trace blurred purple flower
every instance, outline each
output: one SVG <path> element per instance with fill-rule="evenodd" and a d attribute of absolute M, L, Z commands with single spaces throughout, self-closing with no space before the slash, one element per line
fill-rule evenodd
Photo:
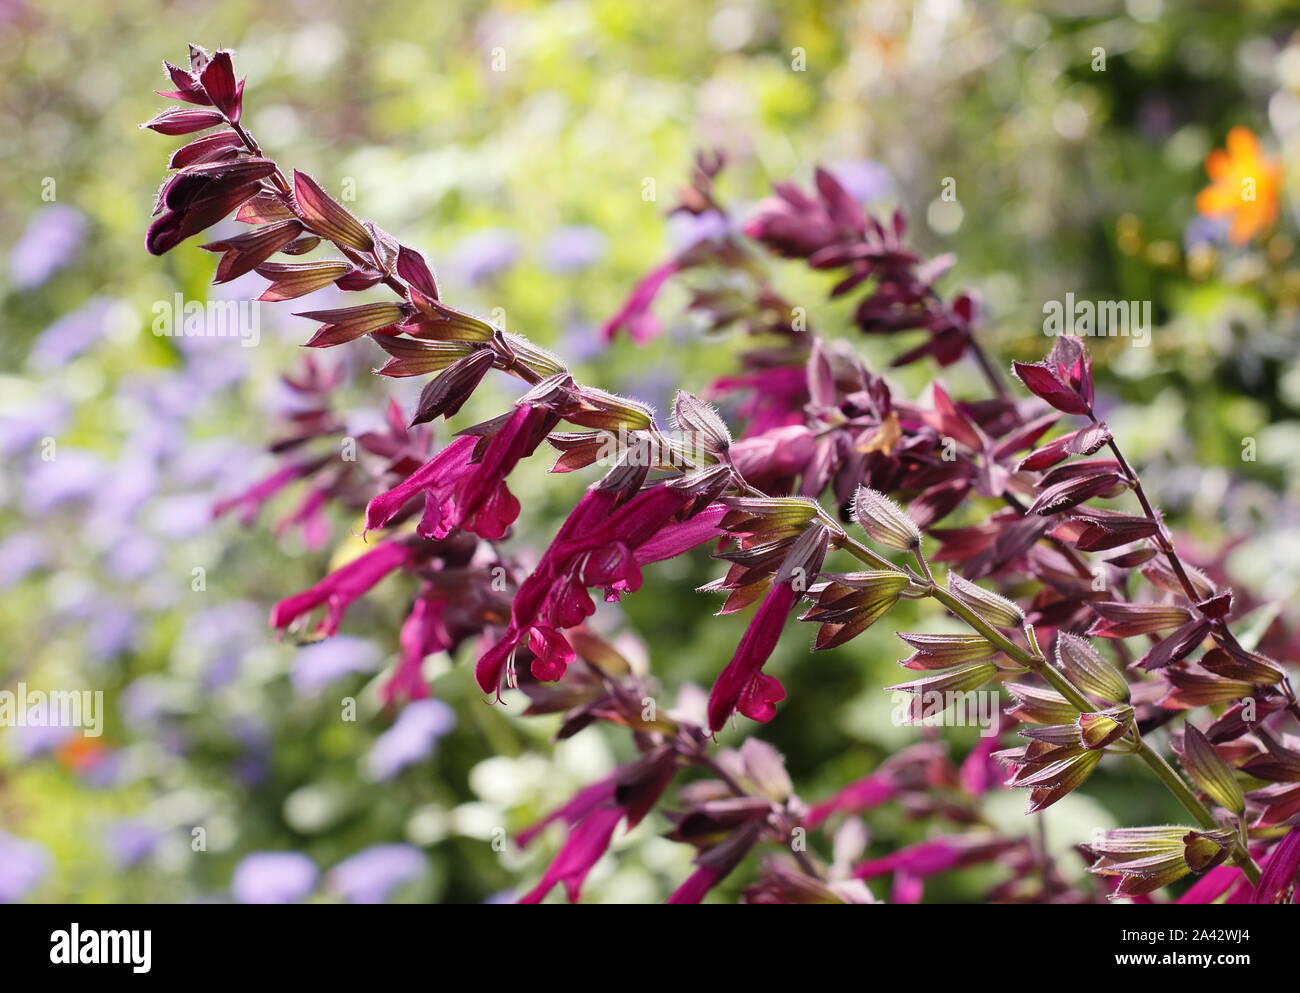
<path fill-rule="evenodd" d="M 129 457 L 144 463 L 157 463 L 164 460 L 169 460 L 179 454 L 185 443 L 184 434 L 173 425 L 152 418 L 142 423 L 135 425 L 123 444 L 122 450 Z"/>
<path fill-rule="evenodd" d="M 50 725 L 29 725 L 10 728 L 9 736 L 15 757 L 20 762 L 29 761 L 40 756 L 52 753 L 78 731 L 73 727 Z"/>
<path fill-rule="evenodd" d="M 367 758 L 368 769 L 371 777 L 378 780 L 391 779 L 407 766 L 426 758 L 432 754 L 438 740 L 455 726 L 455 714 L 447 704 L 435 699 L 426 699 L 410 703 L 401 712 L 392 727 L 377 738 Z"/>
<path fill-rule="evenodd" d="M 41 882 L 50 869 L 51 859 L 46 849 L 40 844 L 0 832 L 0 903 L 13 903 L 19 901 Z"/>
<path fill-rule="evenodd" d="M 29 361 L 35 370 L 45 372 L 60 368 L 94 344 L 103 332 L 105 319 L 114 301 L 98 296 L 91 299 L 79 308 L 59 318 L 46 328 L 33 342 L 29 355 Z"/>
<path fill-rule="evenodd" d="M 35 462 L 27 475 L 24 504 L 29 513 L 36 515 L 48 513 L 63 504 L 83 500 L 97 493 L 108 475 L 102 459 L 90 452 L 59 446 L 54 460 Z"/>
<path fill-rule="evenodd" d="M 372 643 L 363 639 L 341 635 L 302 647 L 294 660 L 291 672 L 291 679 L 296 692 L 303 695 L 316 694 L 334 681 L 351 673 L 372 671 L 378 667 L 379 649 Z"/>
<path fill-rule="evenodd" d="M 828 170 L 848 193 L 856 200 L 863 203 L 876 200 L 891 193 L 894 188 L 894 181 L 888 170 L 880 163 L 870 160 L 850 160 L 830 165 Z"/>
<path fill-rule="evenodd" d="M 1157 93 L 1146 97 L 1141 101 L 1138 112 L 1138 129 L 1143 136 L 1152 141 L 1160 141 L 1168 137 L 1174 130 L 1178 123 L 1175 109 L 1168 97 L 1163 94 Z"/>
<path fill-rule="evenodd" d="M 208 661 L 203 670 L 201 680 L 201 684 L 205 690 L 210 691 L 219 689 L 232 683 L 238 676 L 241 670 L 241 659 L 239 655 L 232 652 L 225 652 L 216 655 Z"/>
<path fill-rule="evenodd" d="M 176 485 L 185 487 L 211 484 L 219 481 L 233 490 L 238 490 L 241 482 L 251 483 L 257 477 L 255 459 L 262 454 L 260 449 L 244 445 L 232 439 L 222 438 L 194 442 L 187 445 L 169 466 L 170 477 Z M 205 497 L 206 516 L 210 519 L 212 502 Z"/>
<path fill-rule="evenodd" d="M 710 210 L 699 214 L 680 212 L 670 215 L 668 223 L 668 238 L 674 254 L 680 254 L 698 243 L 709 240 L 723 240 L 730 232 L 730 224 L 727 218 L 717 211 Z"/>
<path fill-rule="evenodd" d="M 163 538 L 182 539 L 195 537 L 207 531 L 212 521 L 212 499 L 204 494 L 183 494 L 159 498 L 149 508 L 148 523 L 152 530 Z"/>
<path fill-rule="evenodd" d="M 237 902 L 247 904 L 284 904 L 298 902 L 307 896 L 315 886 L 318 870 L 313 861 L 306 854 L 289 852 L 260 852 L 247 855 L 235 869 L 231 884 L 231 894 Z"/>
<path fill-rule="evenodd" d="M 164 717 L 173 713 L 174 709 L 168 697 L 168 683 L 158 676 L 145 676 L 135 680 L 125 687 L 118 699 L 118 709 L 128 726 L 154 726 Z"/>
<path fill-rule="evenodd" d="M 105 556 L 104 563 L 105 569 L 111 577 L 126 582 L 138 581 L 153 572 L 162 560 L 162 547 L 156 540 L 145 535 L 131 533 L 113 545 Z"/>
<path fill-rule="evenodd" d="M 1228 216 L 1212 217 L 1196 215 L 1186 225 L 1183 236 L 1184 250 L 1189 251 L 1200 245 L 1221 246 L 1227 242 L 1228 230 L 1230 222 Z"/>
<path fill-rule="evenodd" d="M 21 414 L 12 414 L 0 417 L 0 454 L 11 457 L 27 451 L 34 451 L 41 440 L 46 437 L 54 437 L 61 433 L 70 418 L 70 408 L 66 401 L 57 397 L 46 397 L 24 407 Z"/>
<path fill-rule="evenodd" d="M 124 785 L 129 779 L 127 766 L 122 752 L 118 750 L 103 750 L 76 769 L 86 785 L 98 789 L 111 789 Z"/>
<path fill-rule="evenodd" d="M 559 345 L 562 353 L 574 361 L 581 362 L 593 359 L 603 351 L 599 336 L 600 332 L 597 326 L 577 313 L 572 313 L 564 320 Z"/>
<path fill-rule="evenodd" d="M 270 771 L 272 738 L 270 727 L 251 716 L 236 721 L 229 727 L 229 734 L 242 748 L 242 752 L 231 766 L 241 784 L 249 788 L 254 788 L 264 783 Z"/>
<path fill-rule="evenodd" d="M 147 858 L 155 851 L 162 834 L 155 828 L 142 821 L 125 819 L 110 826 L 105 837 L 106 847 L 111 858 L 122 869 L 133 867 Z"/>
<path fill-rule="evenodd" d="M 408 844 L 381 844 L 364 849 L 340 863 L 330 872 L 329 885 L 352 904 L 376 904 L 388 902 L 394 890 L 423 874 L 427 865 L 426 855 L 418 848 Z"/>
<path fill-rule="evenodd" d="M 181 641 L 204 656 L 211 657 L 226 651 L 240 651 L 261 642 L 260 631 L 262 612 L 255 604 L 245 600 L 233 600 L 198 612 L 190 616 L 186 621 Z"/>
<path fill-rule="evenodd" d="M 149 412 L 157 423 L 174 427 L 195 413 L 196 404 L 202 397 L 202 391 L 196 390 L 196 384 L 184 375 L 173 371 L 163 375 L 136 375 L 125 377 L 118 383 L 117 396 L 121 401 L 132 400 Z M 187 340 L 178 338 L 170 340 Z"/>
<path fill-rule="evenodd" d="M 40 568 L 48 562 L 47 540 L 33 532 L 22 532 L 10 536 L 0 543 L 0 589 L 6 589 L 20 582 L 35 570 Z"/>
<path fill-rule="evenodd" d="M 135 645 L 137 622 L 132 610 L 125 604 L 104 603 L 92 616 L 87 627 L 86 652 L 89 661 L 102 663 L 125 653 Z"/>
<path fill-rule="evenodd" d="M 513 265 L 517 260 L 521 251 L 519 241 L 513 233 L 505 230 L 496 229 L 476 232 L 459 241 L 450 254 L 452 263 L 465 279 L 474 284 L 485 283 Z"/>
<path fill-rule="evenodd" d="M 160 474 L 156 465 L 147 453 L 134 454 L 117 463 L 100 481 L 95 491 L 92 515 L 92 528 L 101 535 L 106 534 L 134 516 L 158 490 L 161 484 Z"/>
<path fill-rule="evenodd" d="M 11 249 L 9 267 L 13 284 L 20 289 L 29 289 L 39 286 L 70 261 L 84 241 L 87 226 L 83 214 L 73 207 L 55 204 L 41 209 L 34 214 L 23 233 Z"/>
<path fill-rule="evenodd" d="M 591 265 L 604 255 L 607 240 L 598 230 L 585 226 L 570 226 L 557 229 L 547 239 L 542 249 L 548 270 L 555 273 L 570 273 Z"/>

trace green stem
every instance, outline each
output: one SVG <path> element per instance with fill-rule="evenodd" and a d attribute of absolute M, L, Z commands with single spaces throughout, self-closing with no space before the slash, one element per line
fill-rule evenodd
<path fill-rule="evenodd" d="M 1090 712 L 1096 708 L 1073 684 L 1066 676 L 1052 667 L 1042 655 L 1032 653 L 1021 648 L 977 615 L 943 588 L 934 585 L 927 592 L 1014 661 L 1039 674 L 1081 712 Z M 1219 826 L 1210 813 L 1166 760 L 1139 736 L 1134 728 L 1135 752 L 1152 770 L 1201 827 L 1215 831 Z M 1234 846 L 1234 861 L 1253 884 L 1258 882 L 1261 871 L 1243 844 L 1239 842 Z"/>
<path fill-rule="evenodd" d="M 916 585 L 924 587 L 926 584 L 913 570 L 906 566 L 900 566 L 881 556 L 854 539 L 842 530 L 829 516 L 823 515 L 822 519 L 831 529 L 837 546 L 843 549 L 857 559 L 878 569 L 906 574 Z"/>
<path fill-rule="evenodd" d="M 1200 826 L 1209 830 L 1216 830 L 1220 826 L 1209 811 L 1194 794 L 1178 774 L 1161 755 L 1139 737 L 1135 752 L 1155 773 L 1187 811 L 1196 819 Z M 1234 846 L 1234 863 L 1239 866 L 1252 884 L 1258 884 L 1260 877 L 1260 869 L 1239 839 Z"/>
<path fill-rule="evenodd" d="M 1040 655 L 1034 655 L 1017 645 L 981 618 L 944 588 L 934 585 L 928 588 L 930 594 L 1014 661 L 1041 675 L 1080 712 L 1091 712 L 1096 708 L 1067 678 L 1053 667 Z"/>

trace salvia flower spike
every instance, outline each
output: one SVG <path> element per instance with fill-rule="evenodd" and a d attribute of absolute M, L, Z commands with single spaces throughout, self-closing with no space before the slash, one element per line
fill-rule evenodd
<path fill-rule="evenodd" d="M 1060 336 L 1043 362 L 1013 364 L 1018 380 L 1054 411 L 1017 404 L 976 337 L 981 311 L 970 291 L 943 297 L 934 287 L 953 257 L 925 258 L 908 244 L 905 216 L 872 217 L 828 170 L 817 169 L 811 191 L 783 182 L 747 223 L 730 224 L 714 184 L 726 156 L 703 152 L 675 210 L 717 223 L 717 234 L 655 265 L 606 327 L 644 341 L 660 327 L 651 307 L 667 280 L 692 275 L 692 311 L 714 329 L 734 328 L 761 342 L 708 391 L 677 393 L 670 438 L 647 406 L 575 379 L 561 358 L 446 301 L 423 254 L 353 214 L 305 172 L 282 170 L 245 129 L 244 86 L 230 52 L 190 47 L 188 68 L 165 64 L 172 107 L 142 127 L 188 139 L 170 158 L 145 245 L 160 256 L 232 215 L 249 230 L 207 243 L 221 283 L 254 271 L 268 281 L 261 300 L 294 300 L 324 288 L 392 294 L 385 299 L 300 312 L 317 324 L 300 370 L 283 378 L 311 409 L 271 445 L 281 467 L 219 506 L 252 520 L 274 495 L 301 487 L 298 506 L 276 527 L 300 529 L 316 549 L 331 535 L 325 506 L 364 517 L 373 547 L 273 609 L 272 625 L 316 639 L 338 632 L 352 605 L 378 587 L 409 590 L 397 669 L 382 691 L 389 704 L 429 694 L 421 674 L 426 655 L 480 644 L 474 678 L 489 697 L 515 687 L 530 700 L 529 714 L 561 714 L 560 739 L 600 722 L 628 730 L 639 753 L 519 837 L 522 845 L 548 824 L 568 831 L 556 858 L 524 900 L 533 903 L 559 887 L 573 900 L 615 837 L 673 795 L 670 838 L 696 848 L 695 865 L 669 902 L 698 902 L 757 850 L 779 846 L 744 897 L 753 902 L 871 902 L 864 880 L 892 872 L 894 900 L 918 900 L 927 875 L 992 860 L 1012 873 L 989 898 L 1098 899 L 1039 870 L 1027 838 L 983 831 L 938 837 L 864 863 L 852 828 L 829 839 L 837 866 L 788 845 L 794 831 L 842 823 L 891 800 L 933 811 L 936 783 L 962 783 L 957 823 L 986 823 L 978 804 L 1005 767 L 1009 786 L 1030 790 L 1029 811 L 1040 811 L 1085 784 L 1105 753 L 1136 755 L 1187 811 L 1196 827 L 1121 828 L 1090 845 L 1093 872 L 1119 897 L 1140 896 L 1191 873 L 1205 874 L 1191 893 L 1228 891 L 1215 869 L 1239 867 L 1245 899 L 1288 900 L 1300 860 L 1300 835 L 1267 833 L 1300 810 L 1300 743 L 1265 723 L 1300 711 L 1284 665 L 1233 636 L 1232 620 L 1251 603 L 1186 565 L 1109 427 L 1097 419 L 1091 357 L 1080 339 Z M 911 678 L 893 687 L 919 702 L 931 693 L 964 694 L 1015 672 L 1009 708 L 958 768 L 939 739 L 915 742 L 810 809 L 801 803 L 776 751 L 751 736 L 740 749 L 718 748 L 712 738 L 739 715 L 761 723 L 776 720 L 786 689 L 767 668 L 793 610 L 818 625 L 814 651 L 846 645 L 905 599 L 937 598 L 968 630 L 903 634 Z M 705 588 L 727 594 L 720 614 L 753 611 L 708 696 L 703 722 L 644 708 L 651 682 L 588 624 L 599 598 L 616 603 L 652 580 L 648 567 L 708 545 L 728 570 Z M 951 364 L 969 355 L 988 379 L 993 396 L 962 401 L 935 383 L 928 404 L 911 403 L 848 347 L 812 332 L 766 274 L 763 252 L 841 273 L 831 295 L 859 294 L 852 322 L 867 335 L 923 330 L 926 340 L 894 361 Z M 560 451 L 557 474 L 591 469 L 611 435 L 653 447 L 650 461 L 623 454 L 585 489 L 529 572 L 501 554 L 522 509 L 507 477 L 545 446 Z M 343 373 L 314 349 L 359 346 L 377 349 L 382 377 L 428 377 L 412 412 L 390 403 L 383 428 L 356 439 L 372 464 L 339 466 L 329 452 L 347 423 L 329 404 Z M 430 422 L 456 415 L 494 372 L 522 381 L 525 392 L 505 410 L 435 441 Z M 1201 706 L 1221 709 L 1203 731 L 1189 722 L 1173 740 L 1191 783 L 1232 821 L 1227 828 L 1141 733 Z M 920 574 L 886 560 L 839 523 L 850 515 L 873 543 L 912 554 Z M 994 506 L 983 520 L 953 528 L 943 521 L 961 506 Z M 830 554 L 858 558 L 861 572 L 825 572 Z M 1087 422 L 1046 441 L 1062 413 Z M 997 738 L 1021 725 L 1024 744 L 1009 748 Z M 1141 514 L 1095 503 L 1135 498 Z M 930 562 L 948 565 L 946 587 L 934 582 Z M 939 544 L 931 558 L 922 553 L 922 531 Z M 712 778 L 678 783 L 686 767 Z"/>

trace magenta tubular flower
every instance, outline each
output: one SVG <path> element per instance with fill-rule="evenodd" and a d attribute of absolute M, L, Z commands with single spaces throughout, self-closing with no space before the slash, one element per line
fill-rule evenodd
<path fill-rule="evenodd" d="M 655 535 L 634 549 L 636 563 L 642 566 L 676 557 L 708 541 L 719 538 L 725 533 L 717 526 L 728 510 L 725 506 L 719 505 L 707 508 L 686 521 L 664 525 Z"/>
<path fill-rule="evenodd" d="M 561 820 L 571 828 L 598 807 L 613 801 L 618 779 L 617 775 L 612 775 L 581 790 L 565 804 L 517 835 L 516 841 L 521 848 L 527 847 L 536 836 L 549 825 Z"/>
<path fill-rule="evenodd" d="M 582 790 L 566 805 L 520 835 L 519 844 L 525 846 L 543 826 L 562 819 L 572 827 L 569 836 L 536 888 L 522 898 L 519 903 L 538 903 L 558 883 L 563 882 L 571 904 L 578 901 L 582 884 L 591 867 L 605 851 L 619 822 L 625 817 L 629 831 L 652 809 L 677 771 L 678 761 L 675 747 L 661 744 L 642 755 L 640 759 L 621 768 L 617 773 Z"/>
<path fill-rule="evenodd" d="M 532 453 L 558 421 L 559 417 L 546 407 L 532 404 L 520 404 L 488 444 L 481 458 L 457 486 L 455 500 L 460 525 L 487 539 L 499 539 L 517 516 L 520 506 L 505 486 L 505 479 L 521 460 Z"/>
<path fill-rule="evenodd" d="M 555 584 L 560 572 L 567 564 L 566 554 L 580 540 L 579 535 L 586 533 L 609 516 L 620 495 L 615 490 L 595 489 L 587 491 L 570 513 L 534 571 L 519 588 L 511 607 L 512 615 L 508 631 L 476 664 L 476 679 L 485 693 L 497 692 L 505 668 L 517 645 L 539 620 L 545 606 L 553 595 L 568 596 L 571 604 L 574 598 L 567 583 L 562 591 L 556 591 Z M 586 597 L 592 613 L 595 609 L 593 601 Z M 554 668 L 547 662 L 542 662 L 543 670 Z"/>
<path fill-rule="evenodd" d="M 710 866 L 700 866 L 667 898 L 666 904 L 699 904 L 707 894 L 726 874 L 723 870 Z"/>
<path fill-rule="evenodd" d="M 772 588 L 746 630 L 732 659 L 719 675 L 710 693 L 708 708 L 710 729 L 716 732 L 721 729 L 736 710 L 759 723 L 766 723 L 775 716 L 775 704 L 785 698 L 785 690 L 777 679 L 762 672 L 762 668 L 774 649 L 790 612 L 802 595 L 789 583 L 779 583 Z"/>
<path fill-rule="evenodd" d="M 371 499 L 366 510 L 366 531 L 384 527 L 413 497 L 422 492 L 426 493 L 426 499 L 440 506 L 449 499 L 452 488 L 469 469 L 469 460 L 477 440 L 469 436 L 456 439 L 429 461 L 413 472 L 401 484 Z M 436 526 L 426 532 L 422 524 L 421 532 L 424 537 L 441 539 L 451 530 L 450 526 L 443 528 Z"/>
<path fill-rule="evenodd" d="M 1258 904 L 1273 904 L 1294 886 L 1297 874 L 1300 869 L 1300 827 L 1294 827 L 1273 850 L 1264 866 L 1261 878 L 1255 889 L 1251 902 Z"/>
<path fill-rule="evenodd" d="M 661 328 L 660 322 L 651 309 L 655 299 L 668 279 L 680 269 L 680 265 L 675 258 L 655 267 L 638 282 L 621 309 L 604 324 L 603 333 L 606 340 L 610 340 L 622 329 L 626 329 L 634 342 L 640 346 L 656 338 Z"/>
<path fill-rule="evenodd" d="M 407 564 L 415 555 L 416 549 L 408 544 L 397 542 L 385 542 L 337 570 L 309 589 L 277 603 L 271 613 L 270 624 L 276 628 L 286 628 L 299 617 L 322 605 L 327 605 L 327 613 L 317 630 L 328 636 L 335 634 L 348 606 L 393 571 Z"/>
<path fill-rule="evenodd" d="M 615 490 L 593 489 L 586 492 L 567 517 L 531 575 L 522 584 L 512 606 L 512 624 L 521 619 L 526 623 L 531 623 L 539 617 L 554 583 L 583 539 L 606 521 L 617 505 L 619 495 Z"/>
<path fill-rule="evenodd" d="M 746 424 L 744 436 L 748 437 L 766 434 L 771 429 L 794 425 L 803 426 L 805 421 L 804 405 L 809 401 L 807 374 L 802 366 L 793 365 L 759 369 L 746 375 L 723 377 L 716 380 L 705 394 L 709 399 L 722 398 L 739 393 L 750 394 L 737 408 L 736 416 Z"/>
<path fill-rule="evenodd" d="M 453 643 L 442 615 L 447 600 L 430 592 L 422 592 L 414 601 L 411 611 L 402 626 L 399 638 L 399 659 L 396 671 L 380 692 L 385 705 L 404 700 L 423 699 L 430 693 L 421 676 L 423 661 L 430 654 L 449 649 Z"/>
<path fill-rule="evenodd" d="M 241 523 L 245 526 L 251 525 L 261 507 L 281 490 L 296 480 L 312 474 L 327 463 L 324 458 L 312 461 L 290 464 L 255 484 L 236 496 L 220 500 L 213 507 L 213 517 L 219 517 L 233 509 L 239 508 Z"/>
<path fill-rule="evenodd" d="M 304 545 L 312 551 L 321 548 L 328 538 L 328 522 L 325 512 L 325 506 L 330 495 L 328 487 L 312 487 L 296 508 L 278 520 L 274 526 L 274 532 L 277 538 L 282 537 L 295 527 L 300 528 Z"/>
<path fill-rule="evenodd" d="M 748 812 L 741 814 L 741 818 L 721 841 L 711 844 L 696 857 L 696 869 L 665 902 L 671 904 L 699 904 L 710 890 L 735 869 L 759 841 L 764 829 L 764 817 L 759 806 Z"/>
<path fill-rule="evenodd" d="M 760 485 L 779 479 L 790 479 L 803 474 L 816 452 L 816 435 L 811 429 L 801 424 L 774 428 L 760 435 L 752 435 L 734 443 L 729 450 L 730 459 L 740 473 L 753 484 Z"/>
<path fill-rule="evenodd" d="M 990 835 L 959 835 L 934 839 L 905 847 L 884 857 L 860 863 L 854 870 L 853 877 L 860 880 L 868 880 L 891 872 L 896 874 L 894 897 L 902 902 L 920 902 L 922 880 L 947 871 L 993 860 L 1011 847 L 1012 842 Z"/>
<path fill-rule="evenodd" d="M 804 819 L 804 824 L 810 828 L 818 827 L 834 813 L 859 813 L 871 810 L 892 799 L 899 794 L 899 786 L 890 775 L 873 774 L 846 786 L 829 799 L 812 807 Z"/>
<path fill-rule="evenodd" d="M 578 625 L 596 610 L 587 588 L 604 586 L 608 602 L 641 588 L 641 564 L 672 557 L 721 534 L 716 526 L 725 508 L 708 508 L 686 522 L 672 523 L 673 517 L 685 508 L 691 497 L 684 490 L 665 484 L 643 491 L 615 509 L 619 498 L 618 491 L 598 488 L 587 492 L 574 508 L 532 574 L 522 583 L 512 606 L 512 617 L 506 633 L 478 662 L 475 677 L 486 694 L 496 692 L 517 645 L 525 640 L 537 656 L 532 665 L 533 676 L 547 682 L 561 677 L 574 655 L 561 630 Z"/>
<path fill-rule="evenodd" d="M 1181 896 L 1175 902 L 1181 904 L 1211 904 L 1239 883 L 1246 882 L 1246 878 L 1236 866 L 1221 865 L 1204 874 Z"/>
<path fill-rule="evenodd" d="M 559 418 L 541 405 L 519 404 L 488 442 L 479 461 L 472 461 L 481 439 L 466 436 L 455 440 L 396 487 L 374 498 L 367 507 L 367 530 L 383 527 L 419 492 L 425 495 L 425 511 L 417 531 L 423 537 L 441 539 L 458 526 L 489 540 L 501 539 L 517 517 L 521 506 L 506 486 L 506 478 L 524 456 L 531 454 Z"/>
<path fill-rule="evenodd" d="M 859 864 L 854 871 L 854 878 L 867 880 L 892 872 L 905 872 L 920 877 L 933 875 L 955 867 L 960 859 L 961 851 L 954 839 L 936 839 L 905 847 L 886 856 Z"/>
<path fill-rule="evenodd" d="M 563 884 L 568 900 L 572 903 L 578 902 L 582 885 L 591 869 L 608 848 L 617 827 L 625 813 L 618 806 L 604 806 L 593 810 L 577 824 L 535 888 L 519 899 L 519 904 L 537 904 L 558 884 Z"/>

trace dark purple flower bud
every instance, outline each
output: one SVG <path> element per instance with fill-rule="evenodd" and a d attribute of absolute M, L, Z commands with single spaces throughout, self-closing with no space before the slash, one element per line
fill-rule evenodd
<path fill-rule="evenodd" d="M 481 348 L 455 361 L 422 389 L 411 425 L 426 423 L 438 417 L 450 417 L 457 413 L 470 397 L 494 362 L 495 356 L 491 349 Z"/>
<path fill-rule="evenodd" d="M 171 91 L 155 91 L 158 95 L 194 104 L 207 106 L 211 105 L 211 101 L 192 73 L 165 61 L 163 64 L 177 90 Z"/>
<path fill-rule="evenodd" d="M 1083 475 L 1070 474 L 1043 488 L 1027 510 L 1026 514 L 1049 515 L 1062 512 L 1098 496 L 1112 496 L 1122 490 L 1126 484 L 1123 477 L 1113 472 L 1089 472 Z M 1051 477 L 1045 477 L 1044 482 Z"/>
<path fill-rule="evenodd" d="M 1175 628 L 1191 620 L 1191 613 L 1183 607 L 1150 603 L 1132 603 L 1121 601 L 1090 601 L 1088 606 L 1100 616 L 1087 631 L 1088 635 L 1109 638 L 1125 638 Z"/>
<path fill-rule="evenodd" d="M 242 110 L 243 81 L 237 82 L 234 75 L 231 52 L 222 50 L 213 55 L 198 77 L 199 81 L 214 106 L 225 115 L 232 124 L 239 123 Z"/>
<path fill-rule="evenodd" d="M 302 263 L 263 263 L 255 267 L 258 274 L 272 281 L 259 297 L 259 301 L 274 302 L 296 298 L 324 287 L 335 281 L 351 269 L 350 263 L 340 260 L 322 260 Z"/>
<path fill-rule="evenodd" d="M 410 285 L 419 295 L 412 297 L 412 301 L 420 310 L 425 310 L 420 301 L 437 301 L 439 297 L 435 279 L 426 261 L 420 253 L 405 246 L 400 246 L 396 263 L 398 275 Z"/>
<path fill-rule="evenodd" d="M 1184 768 L 1193 781 L 1216 803 L 1239 817 L 1245 811 L 1245 800 L 1232 768 L 1220 756 L 1214 747 L 1194 725 L 1188 723 L 1180 742 L 1179 757 Z"/>
<path fill-rule="evenodd" d="M 307 174 L 294 170 L 294 195 L 301 217 L 313 231 L 333 241 L 362 253 L 369 253 L 374 249 L 375 243 L 371 235 L 356 217 L 326 194 L 319 184 Z"/>
<path fill-rule="evenodd" d="M 294 219 L 264 226 L 243 235 L 199 246 L 206 251 L 224 253 L 214 277 L 214 283 L 224 283 L 250 272 L 297 237 L 302 230 L 302 225 Z"/>
<path fill-rule="evenodd" d="M 220 112 L 213 110 L 193 110 L 182 108 L 168 108 L 140 126 L 168 136 L 185 135 L 224 123 L 224 118 Z"/>
<path fill-rule="evenodd" d="M 179 209 L 171 208 L 160 214 L 150 227 L 146 237 L 146 247 L 153 255 L 165 254 L 185 239 L 206 230 L 256 193 L 262 184 L 256 181 L 234 186 L 224 182 L 215 181 L 205 187 L 202 196 L 193 196 L 193 187 L 165 187 L 165 191 L 176 189 L 175 197 L 188 199 L 186 205 Z M 186 176 L 183 172 L 177 178 Z"/>
<path fill-rule="evenodd" d="M 1073 541 L 1076 547 L 1083 551 L 1097 551 L 1108 550 L 1156 535 L 1160 526 L 1149 518 L 1121 514 L 1116 512 L 1095 509 L 1073 515 L 1066 524 L 1052 532 L 1055 537 Z"/>
<path fill-rule="evenodd" d="M 330 347 L 354 340 L 366 334 L 384 331 L 400 323 L 408 314 L 408 305 L 392 302 L 381 302 L 331 310 L 294 313 L 300 316 L 324 323 L 306 343 L 305 347 Z"/>
<path fill-rule="evenodd" d="M 243 148 L 243 141 L 234 131 L 226 130 L 205 135 L 183 146 L 174 153 L 168 164 L 169 169 L 181 169 L 192 165 L 235 157 Z"/>
<path fill-rule="evenodd" d="M 1093 404 L 1093 386 L 1091 372 L 1091 360 L 1079 339 L 1067 336 L 1058 337 L 1050 354 L 1043 363 L 1013 362 L 1013 372 L 1030 391 L 1057 409 L 1069 414 L 1090 415 Z"/>

